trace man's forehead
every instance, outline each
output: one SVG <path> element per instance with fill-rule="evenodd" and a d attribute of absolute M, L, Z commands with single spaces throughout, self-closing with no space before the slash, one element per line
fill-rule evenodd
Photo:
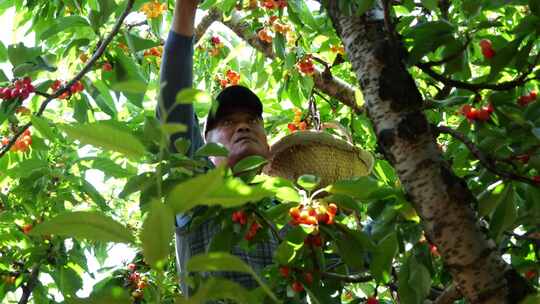
<path fill-rule="evenodd" d="M 226 107 L 228 108 L 222 110 L 221 119 L 225 118 L 244 117 L 259 117 L 258 113 L 256 113 L 253 109 L 246 107 Z"/>

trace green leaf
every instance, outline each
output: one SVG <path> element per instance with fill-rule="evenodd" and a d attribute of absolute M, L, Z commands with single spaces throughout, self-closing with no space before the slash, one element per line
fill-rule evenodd
<path fill-rule="evenodd" d="M 509 186 L 507 190 L 504 191 L 505 193 L 504 197 L 501 197 L 500 203 L 495 210 L 490 222 L 490 233 L 493 238 L 497 239 L 501 236 L 503 232 L 512 227 L 513 227 L 518 215 L 517 212 L 516 200 L 515 195 L 515 191 L 513 187 Z"/>
<path fill-rule="evenodd" d="M 296 252 L 303 246 L 294 245 L 294 244 L 287 241 L 283 241 L 285 242 L 280 243 L 274 254 L 275 260 L 281 265 L 286 265 L 293 261 L 296 256 Z"/>
<path fill-rule="evenodd" d="M 49 122 L 44 118 L 36 116 L 32 116 L 31 119 L 32 124 L 35 129 L 39 131 L 40 134 L 51 141 L 56 139 L 57 138 L 52 129 L 49 125 Z"/>
<path fill-rule="evenodd" d="M 235 303 L 245 304 L 256 303 L 257 301 L 253 299 L 248 291 L 240 285 L 232 281 L 220 278 L 211 277 L 202 284 L 194 295 L 188 299 L 186 298 L 179 298 L 174 304 L 195 304 L 216 302 L 210 300 L 231 300 Z"/>
<path fill-rule="evenodd" d="M 16 67 L 24 63 L 29 62 L 33 62 L 38 56 L 42 54 L 41 47 L 36 47 L 30 48 L 21 43 L 17 44 L 8 46 L 8 57 L 13 66 Z"/>
<path fill-rule="evenodd" d="M 327 187 L 327 191 L 334 194 L 342 194 L 351 196 L 360 200 L 368 199 L 375 194 L 378 189 L 384 189 L 385 185 L 381 182 L 369 176 L 365 176 L 352 180 L 340 181 L 334 184 Z"/>
<path fill-rule="evenodd" d="M 8 58 L 8 53 L 7 49 L 4 44 L 0 41 L 0 62 L 5 62 Z"/>
<path fill-rule="evenodd" d="M 286 50 L 285 52 L 286 46 L 286 40 L 284 36 L 281 33 L 277 33 L 276 37 L 273 40 L 274 51 L 279 58 L 284 59 L 286 55 Z"/>
<path fill-rule="evenodd" d="M 314 190 L 320 183 L 321 179 L 318 177 L 314 175 L 303 175 L 297 178 L 297 184 L 304 189 L 310 191 Z"/>
<path fill-rule="evenodd" d="M 45 40 L 52 36 L 57 34 L 66 32 L 67 29 L 75 28 L 78 29 L 86 27 L 91 27 L 87 20 L 79 16 L 73 15 L 71 16 L 67 16 L 58 18 L 54 20 L 53 24 L 44 31 L 40 36 L 40 40 Z"/>
<path fill-rule="evenodd" d="M 125 178 L 134 175 L 137 171 L 130 171 L 124 168 L 112 160 L 108 158 L 99 157 L 95 159 L 92 164 L 92 168 L 99 170 L 105 173 L 106 176 L 111 176 L 117 178 Z"/>
<path fill-rule="evenodd" d="M 175 186 L 166 196 L 166 203 L 172 208 L 175 213 L 180 213 L 188 210 L 197 205 L 208 203 L 207 198 L 207 194 L 223 185 L 223 167 L 219 167 L 219 168 L 212 170 L 205 174 L 199 175 Z"/>
<path fill-rule="evenodd" d="M 221 157 L 227 157 L 229 153 L 229 152 L 226 147 L 219 143 L 215 143 L 211 142 L 204 145 L 195 152 L 195 156 L 202 157 L 214 156 Z"/>
<path fill-rule="evenodd" d="M 358 2 L 357 0 L 358 6 L 358 7 L 356 11 L 356 15 L 359 16 L 364 15 L 365 11 L 366 12 L 373 7 L 374 1 L 375 0 L 361 0 Z"/>
<path fill-rule="evenodd" d="M 432 11 L 436 11 L 438 8 L 438 1 L 436 0 L 421 0 L 423 6 L 428 9 Z"/>
<path fill-rule="evenodd" d="M 169 247 L 174 231 L 174 214 L 168 205 L 166 205 L 155 199 L 150 206 L 150 210 L 145 219 L 143 224 L 142 231 L 140 236 L 142 245 L 145 262 L 157 269 L 159 269 L 163 266 L 167 259 L 169 254 Z"/>
<path fill-rule="evenodd" d="M 144 190 L 150 187 L 156 182 L 156 176 L 149 172 L 146 172 L 139 175 L 130 178 L 119 195 L 120 198 L 125 199 L 129 195 L 136 192 Z"/>
<path fill-rule="evenodd" d="M 101 209 L 102 210 L 110 210 L 110 207 L 106 204 L 106 200 L 105 199 L 97 190 L 92 184 L 85 180 L 82 180 L 81 190 L 89 196 Z"/>
<path fill-rule="evenodd" d="M 50 272 L 58 288 L 64 297 L 70 297 L 74 295 L 80 289 L 81 289 L 83 284 L 82 279 L 71 267 L 63 266 L 59 266 L 55 272 Z"/>
<path fill-rule="evenodd" d="M 488 75 L 488 80 L 492 80 L 496 78 L 500 71 L 507 67 L 512 60 L 518 52 L 518 48 L 522 41 L 525 36 L 519 36 L 511 42 L 505 42 L 504 47 L 498 49 L 496 44 L 495 49 L 496 53 L 494 57 L 490 59 L 490 65 L 491 67 L 489 77 Z"/>
<path fill-rule="evenodd" d="M 124 36 L 128 45 L 132 51 L 137 52 L 155 47 L 159 46 L 160 45 L 159 41 L 156 41 L 142 38 L 129 32 L 124 32 Z"/>
<path fill-rule="evenodd" d="M 261 156 L 257 155 L 253 155 L 245 158 L 236 163 L 232 170 L 234 174 L 242 173 L 243 172 L 255 170 L 266 164 L 268 161 L 267 159 Z"/>
<path fill-rule="evenodd" d="M 210 242 L 208 251 L 210 252 L 221 251 L 226 252 L 230 252 L 233 244 L 234 231 L 233 226 L 231 222 L 227 222 L 223 228 L 217 233 L 214 236 Z"/>
<path fill-rule="evenodd" d="M 203 103 L 211 103 L 212 101 L 212 97 L 207 93 L 203 91 L 196 89 L 191 88 L 187 88 L 182 90 L 177 94 L 176 99 L 176 103 L 179 104 Z"/>
<path fill-rule="evenodd" d="M 540 293 L 535 293 L 537 294 L 527 296 L 520 304 L 535 304 L 540 303 Z M 530 0 L 533 1 L 535 0 Z"/>
<path fill-rule="evenodd" d="M 401 303 L 406 304 L 419 304 L 423 302 L 417 297 L 415 289 L 411 285 L 410 278 L 411 272 L 410 261 L 412 258 L 412 256 L 406 256 L 403 261 L 400 268 L 398 274 L 398 292 L 399 298 Z"/>
<path fill-rule="evenodd" d="M 188 271 L 199 272 L 228 271 L 247 273 L 253 276 L 253 277 L 270 298 L 277 302 L 279 302 L 277 298 L 267 285 L 266 285 L 250 267 L 238 257 L 224 252 L 211 252 L 207 254 L 197 255 L 193 257 L 188 261 L 187 268 Z"/>
<path fill-rule="evenodd" d="M 220 186 L 215 188 L 208 192 L 206 196 L 208 201 L 204 204 L 211 205 L 220 205 L 226 207 L 237 207 L 249 202 L 257 202 L 264 198 L 271 196 L 272 192 L 266 190 L 258 185 L 254 186 L 250 186 L 246 184 L 239 178 L 227 178 Z"/>
<path fill-rule="evenodd" d="M 390 279 L 392 264 L 394 257 L 398 252 L 398 243 L 396 234 L 395 232 L 388 235 L 384 238 L 377 244 L 376 249 L 373 255 L 373 259 L 370 265 L 370 269 L 373 275 L 378 282 L 384 283 L 388 283 Z"/>
<path fill-rule="evenodd" d="M 430 293 L 432 283 L 431 276 L 429 271 L 425 265 L 417 261 L 417 259 L 411 256 L 410 262 L 410 266 L 409 271 L 410 269 L 409 280 L 408 285 L 415 291 L 417 298 L 423 301 Z"/>
<path fill-rule="evenodd" d="M 121 153 L 128 157 L 135 159 L 144 157 L 145 153 L 145 148 L 143 145 L 128 129 L 120 127 L 111 121 L 98 121 L 93 123 L 81 124 L 61 125 L 59 126 L 67 135 L 73 139 L 78 140 L 83 144 L 90 144 L 104 149 Z"/>
<path fill-rule="evenodd" d="M 139 64 L 122 52 L 118 52 L 115 58 L 115 66 L 114 70 L 103 77 L 110 85 L 111 89 L 128 94 L 132 94 L 145 93 L 147 88 L 148 80 L 144 77 Z"/>
<path fill-rule="evenodd" d="M 537 0 L 529 0 L 529 7 L 530 9 L 535 15 L 540 17 L 540 2 Z"/>
<path fill-rule="evenodd" d="M 24 178 L 28 177 L 37 171 L 41 171 L 41 170 L 45 171 L 49 170 L 49 165 L 47 161 L 41 159 L 31 158 L 18 163 L 17 163 L 15 167 L 9 169 L 6 173 L 9 176 L 13 178 Z"/>
<path fill-rule="evenodd" d="M 133 243 L 134 239 L 130 231 L 118 222 L 100 212 L 92 211 L 77 211 L 73 212 L 67 212 L 59 215 L 38 225 L 31 230 L 30 235 L 38 235 L 53 234 L 68 237 L 78 238 L 97 241 L 110 242 Z"/>

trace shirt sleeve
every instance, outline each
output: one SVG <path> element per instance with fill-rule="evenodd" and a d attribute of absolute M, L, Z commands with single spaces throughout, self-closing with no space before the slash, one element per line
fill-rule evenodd
<path fill-rule="evenodd" d="M 179 123 L 187 126 L 187 131 L 171 135 L 171 149 L 175 152 L 174 141 L 181 137 L 191 141 L 191 145 L 189 151 L 189 156 L 193 156 L 194 151 L 203 145 L 203 140 L 196 115 L 192 104 L 176 104 L 176 95 L 183 89 L 192 87 L 193 79 L 193 37 L 184 36 L 171 30 L 168 35 L 164 48 L 160 73 L 160 80 L 161 90 L 160 97 L 161 107 L 159 103 L 156 112 L 158 119 L 161 119 L 163 110 L 168 112 L 166 123 Z"/>

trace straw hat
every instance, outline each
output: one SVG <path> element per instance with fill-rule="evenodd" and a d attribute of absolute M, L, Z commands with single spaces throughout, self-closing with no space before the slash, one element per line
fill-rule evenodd
<path fill-rule="evenodd" d="M 374 163 L 373 156 L 368 152 L 354 146 L 348 142 L 326 132 L 308 131 L 298 131 L 282 138 L 271 147 L 271 157 L 269 163 L 264 169 L 265 173 L 272 176 L 279 176 L 294 181 L 301 175 L 310 174 L 315 175 L 321 178 L 320 189 L 339 180 L 368 175 L 371 171 Z"/>

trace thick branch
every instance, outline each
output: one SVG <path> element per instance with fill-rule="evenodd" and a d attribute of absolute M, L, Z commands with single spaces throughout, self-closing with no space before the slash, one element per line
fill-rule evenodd
<path fill-rule="evenodd" d="M 446 288 L 432 303 L 433 304 L 451 304 L 463 297 L 456 287 L 455 284 L 452 284 Z"/>
<path fill-rule="evenodd" d="M 50 102 L 69 90 L 76 82 L 81 80 L 84 75 L 89 72 L 92 67 L 104 52 L 111 41 L 118 32 L 124 20 L 132 8 L 135 0 L 128 0 L 128 2 L 125 9 L 118 19 L 111 32 L 99 46 L 83 68 L 75 77 L 64 86 L 48 97 L 41 105 L 39 111 L 34 115 L 41 116 Z M 7 145 L 5 145 L 0 153 L 0 158 L 4 156 L 15 143 L 18 138 L 23 134 L 25 130 L 29 128 L 33 123 L 29 122 L 22 127 L 9 142 Z"/>
<path fill-rule="evenodd" d="M 319 69 L 316 69 L 313 78 L 315 87 L 322 92 L 335 98 L 345 105 L 351 108 L 357 114 L 363 111 L 362 107 L 357 105 L 355 95 L 355 91 L 353 87 L 344 81 L 334 76 L 329 73 L 325 73 Z M 222 22 L 227 26 L 241 38 L 254 48 L 262 53 L 267 57 L 271 59 L 277 59 L 276 55 L 273 50 L 272 45 L 261 41 L 255 34 L 250 32 L 247 25 L 242 23 L 238 15 L 233 15 L 233 18 Z"/>
<path fill-rule="evenodd" d="M 206 16 L 201 19 L 195 30 L 195 43 L 198 43 L 201 38 L 207 30 L 212 24 L 213 22 L 217 21 L 221 21 L 222 17 L 222 15 L 220 11 L 214 8 L 213 8 L 208 11 L 208 12 Z"/>
<path fill-rule="evenodd" d="M 444 126 L 439 126 L 435 127 L 438 132 L 448 134 L 457 139 L 467 146 L 470 151 L 480 162 L 486 169 L 494 174 L 499 176 L 505 179 L 510 179 L 527 183 L 532 185 L 538 187 L 540 186 L 537 182 L 530 178 L 523 176 L 510 172 L 506 172 L 499 170 L 493 160 L 483 154 L 473 142 L 464 135 L 448 127 Z"/>
<path fill-rule="evenodd" d="M 37 281 L 38 278 L 40 265 L 38 264 L 32 267 L 32 269 L 26 285 L 22 286 L 23 292 L 23 293 L 20 300 L 19 300 L 18 304 L 24 304 L 28 303 L 28 301 Z"/>

